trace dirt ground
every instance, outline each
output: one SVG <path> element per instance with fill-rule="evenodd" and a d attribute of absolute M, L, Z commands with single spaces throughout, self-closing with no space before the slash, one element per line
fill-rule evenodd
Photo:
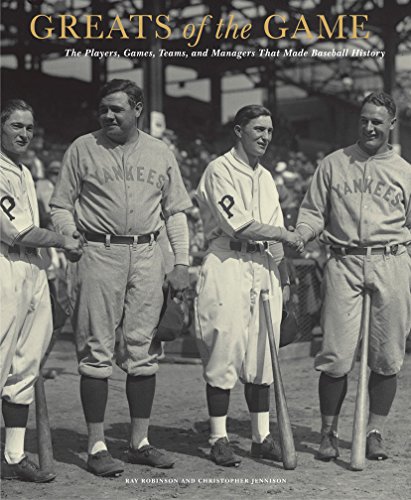
<path fill-rule="evenodd" d="M 228 424 L 230 438 L 243 463 L 238 469 L 218 467 L 207 458 L 208 448 L 207 442 L 208 428 L 204 386 L 200 364 L 165 362 L 160 367 L 150 433 L 151 443 L 173 454 L 176 460 L 176 466 L 170 470 L 158 470 L 126 463 L 123 476 L 112 479 L 97 478 L 85 470 L 87 439 L 78 390 L 79 382 L 73 345 L 68 339 L 59 339 L 45 368 L 57 370 L 57 377 L 45 381 L 53 439 L 56 470 L 59 475 L 53 483 L 42 485 L 13 481 L 3 481 L 1 488 L 2 498 L 11 500 L 58 499 L 90 499 L 147 500 L 175 498 L 180 499 L 237 499 L 253 497 L 258 500 L 274 496 L 278 499 L 310 500 L 325 499 L 409 499 L 411 462 L 410 429 L 410 417 L 411 355 L 407 355 L 404 367 L 400 375 L 397 395 L 386 429 L 386 446 L 391 458 L 383 462 L 367 462 L 365 471 L 359 472 L 349 471 L 350 449 L 357 371 L 350 377 L 349 390 L 341 416 L 340 437 L 341 457 L 336 462 L 324 463 L 313 459 L 319 440 L 319 414 L 317 398 L 317 376 L 312 367 L 312 357 L 282 361 L 282 371 L 298 457 L 298 465 L 295 471 L 285 471 L 280 464 L 253 459 L 249 456 L 250 442 L 250 426 L 241 384 L 232 391 Z M 126 376 L 117 368 L 110 382 L 109 400 L 106 421 L 106 433 L 109 449 L 116 458 L 122 459 L 128 444 L 128 410 L 124 390 Z M 34 407 L 30 413 L 26 447 L 31 457 L 37 461 Z M 272 430 L 277 433 L 274 409 L 272 419 Z"/>

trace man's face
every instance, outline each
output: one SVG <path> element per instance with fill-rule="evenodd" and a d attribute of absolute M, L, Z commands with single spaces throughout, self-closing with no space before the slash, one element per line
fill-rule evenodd
<path fill-rule="evenodd" d="M 273 131 L 272 120 L 270 116 L 260 116 L 251 120 L 245 125 L 241 126 L 237 125 L 235 129 L 236 134 L 239 138 L 243 148 L 247 155 L 252 159 L 256 159 L 264 155 L 271 140 Z"/>
<path fill-rule="evenodd" d="M 34 121 L 32 113 L 27 110 L 15 110 L 5 122 L 2 127 L 1 132 L 1 149 L 13 159 L 19 157 L 25 153 L 33 136 L 34 126 Z"/>
<path fill-rule="evenodd" d="M 359 123 L 359 144 L 364 151 L 371 155 L 374 155 L 386 151 L 389 139 L 389 133 L 394 128 L 395 118 L 391 117 L 387 109 L 383 106 L 379 106 L 372 103 L 367 103 L 362 107 Z"/>
<path fill-rule="evenodd" d="M 142 103 L 138 103 L 135 108 L 131 107 L 129 103 L 127 93 L 120 91 L 108 95 L 102 98 L 98 110 L 100 124 L 105 135 L 113 141 L 117 143 L 125 143 L 133 134 L 137 129 L 137 119 L 140 115 L 142 111 Z"/>

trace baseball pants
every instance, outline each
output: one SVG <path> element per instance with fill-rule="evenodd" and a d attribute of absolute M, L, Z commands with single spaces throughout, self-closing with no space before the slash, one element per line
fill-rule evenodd
<path fill-rule="evenodd" d="M 9 253 L 3 250 L 0 256 L 1 293 L 0 309 L 1 315 L 1 341 L 0 348 L 2 397 L 11 403 L 28 405 L 34 400 L 34 384 L 38 376 L 41 362 L 49 344 L 52 333 L 52 314 L 46 272 L 44 268 L 42 258 L 37 255 L 26 254 L 24 248 L 18 253 Z"/>
<path fill-rule="evenodd" d="M 273 259 L 266 254 L 236 252 L 229 250 L 214 249 L 206 257 L 203 263 L 197 285 L 196 312 L 196 335 L 204 369 L 204 379 L 209 385 L 223 389 L 232 389 L 239 378 L 243 383 L 268 384 L 273 382 L 272 366 L 265 317 L 261 297 L 261 290 L 268 289 L 270 296 L 270 304 L 276 343 L 279 346 L 280 327 L 282 311 L 282 293 L 278 269 Z"/>
<path fill-rule="evenodd" d="M 404 360 L 406 338 L 410 330 L 411 320 L 411 261 L 407 251 L 397 255 L 343 256 L 333 256 L 328 262 L 325 270 L 323 294 L 324 298 L 321 321 L 324 334 L 322 349 L 315 359 L 315 368 L 335 377 L 340 377 L 348 373 L 353 367 L 360 334 L 364 287 L 371 290 L 370 336 L 368 364 L 372 371 L 386 376 L 398 373 Z"/>
<path fill-rule="evenodd" d="M 84 253 L 78 262 L 69 266 L 68 281 L 69 299 L 73 310 L 72 321 L 75 334 L 80 373 L 96 378 L 108 378 L 112 373 L 113 356 L 116 346 L 116 330 L 119 336 L 119 343 L 116 350 L 116 362 L 124 371 L 133 376 L 154 374 L 158 369 L 158 358 L 162 353 L 161 343 L 153 339 L 158 323 L 163 301 L 164 261 L 160 247 L 155 241 L 151 244 L 139 244 L 134 246 L 118 244 L 105 245 L 100 243 L 89 242 L 84 248 Z"/>

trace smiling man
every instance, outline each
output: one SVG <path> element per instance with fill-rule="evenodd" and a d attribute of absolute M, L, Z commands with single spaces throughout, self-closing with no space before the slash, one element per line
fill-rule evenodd
<path fill-rule="evenodd" d="M 70 297 L 73 309 L 72 321 L 75 333 L 79 363 L 81 399 L 88 430 L 88 470 L 101 477 L 120 474 L 124 467 L 108 453 L 104 435 L 104 419 L 114 351 L 117 364 L 127 373 L 126 389 L 131 419 L 131 434 L 128 460 L 132 463 L 170 469 L 175 464 L 171 457 L 151 446 L 148 440 L 148 429 L 154 395 L 158 359 L 162 352 L 161 343 L 154 338 L 163 303 L 164 261 L 157 240 L 160 232 L 166 229 L 175 257 L 175 267 L 167 277 L 171 288 L 177 292 L 188 286 L 188 229 L 184 211 L 191 206 L 176 160 L 166 144 L 141 131 L 136 123 L 143 110 L 142 90 L 130 80 L 112 80 L 102 88 L 98 110 L 101 129 L 77 139 L 66 152 L 58 181 L 51 202 L 53 223 L 64 235 L 78 230 L 84 238 L 84 257 L 69 268 Z M 121 339 L 116 349 L 116 331 Z"/>
<path fill-rule="evenodd" d="M 391 97 L 384 93 L 372 93 L 363 101 L 359 121 L 359 138 L 356 144 L 337 151 L 323 159 L 316 172 L 299 212 L 297 228 L 305 242 L 319 235 L 321 240 L 330 246 L 331 256 L 326 268 L 323 287 L 324 299 L 322 311 L 323 346 L 315 361 L 315 368 L 321 372 L 319 383 L 319 393 L 322 421 L 321 438 L 318 459 L 329 460 L 338 457 L 338 418 L 347 389 L 347 375 L 353 367 L 359 340 L 363 301 L 365 290 L 371 294 L 370 345 L 368 363 L 371 370 L 369 381 L 369 415 L 366 453 L 369 459 L 384 459 L 388 456 L 382 444 L 383 427 L 396 393 L 397 376 L 404 359 L 406 337 L 409 333 L 411 321 L 411 266 L 406 247 L 411 241 L 411 166 L 395 152 L 389 144 L 389 135 L 395 124 L 396 106 Z"/>
<path fill-rule="evenodd" d="M 55 474 L 42 470 L 26 456 L 24 449 L 26 429 L 30 405 L 34 398 L 34 385 L 39 374 L 40 365 L 50 341 L 53 329 L 51 306 L 46 273 L 47 261 L 39 253 L 38 248 L 58 247 L 68 251 L 71 259 L 81 254 L 80 241 L 70 235 L 64 236 L 39 227 L 39 213 L 34 183 L 30 171 L 20 162 L 32 140 L 34 129 L 34 116 L 32 107 L 21 99 L 13 99 L 4 103 L 1 113 L 0 192 L 0 363 L 0 389 L 5 430 L 4 460 L 1 465 L 1 478 L 38 482 L 49 482 L 55 478 Z"/>
<path fill-rule="evenodd" d="M 196 308 L 196 333 L 203 364 L 211 431 L 210 440 L 212 461 L 223 466 L 238 466 L 240 461 L 231 448 L 227 435 L 226 423 L 230 392 L 239 378 L 245 385 L 245 397 L 251 416 L 252 438 L 251 456 L 281 461 L 281 452 L 269 431 L 269 389 L 273 379 L 272 366 L 261 298 L 261 289 L 269 289 L 275 337 L 278 346 L 283 301 L 289 300 L 289 283 L 282 242 L 302 251 L 302 244 L 299 235 L 287 231 L 284 227 L 282 214 L 274 181 L 271 175 L 259 162 L 272 139 L 273 125 L 270 111 L 259 105 L 249 105 L 239 110 L 234 119 L 235 146 L 230 151 L 214 160 L 207 167 L 201 179 L 196 193 L 208 245 L 208 250 L 198 280 Z"/>

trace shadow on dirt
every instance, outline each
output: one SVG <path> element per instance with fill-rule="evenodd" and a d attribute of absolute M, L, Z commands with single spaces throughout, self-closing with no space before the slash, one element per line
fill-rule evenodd
<path fill-rule="evenodd" d="M 149 438 L 152 445 L 170 452 L 195 457 L 207 457 L 207 453 L 203 450 L 210 448 L 207 441 L 209 430 L 209 424 L 207 420 L 194 422 L 191 428 L 182 428 L 151 425 L 149 431 Z M 87 436 L 85 432 L 79 432 L 62 428 L 53 428 L 52 433 L 54 456 L 56 461 L 74 465 L 82 468 L 86 467 Z M 112 456 L 121 460 L 125 460 L 129 441 L 129 423 L 106 425 L 106 438 L 108 447 Z M 297 453 L 303 453 L 315 456 L 320 440 L 320 433 L 306 426 L 292 425 L 295 446 Z M 249 457 L 249 448 L 244 447 L 238 438 L 250 440 L 250 421 L 228 418 L 227 423 L 231 443 L 236 454 L 241 457 Z M 28 429 L 26 437 L 26 450 L 37 454 L 36 434 L 35 430 Z M 278 427 L 275 422 L 271 422 L 271 431 L 274 437 L 278 440 Z M 350 443 L 344 440 L 339 440 L 340 447 L 350 449 Z M 343 468 L 348 468 L 348 464 L 341 460 L 335 460 L 336 464 Z M 265 463 L 267 461 L 257 459 L 258 462 Z M 278 464 L 278 468 L 282 468 L 282 464 Z"/>

